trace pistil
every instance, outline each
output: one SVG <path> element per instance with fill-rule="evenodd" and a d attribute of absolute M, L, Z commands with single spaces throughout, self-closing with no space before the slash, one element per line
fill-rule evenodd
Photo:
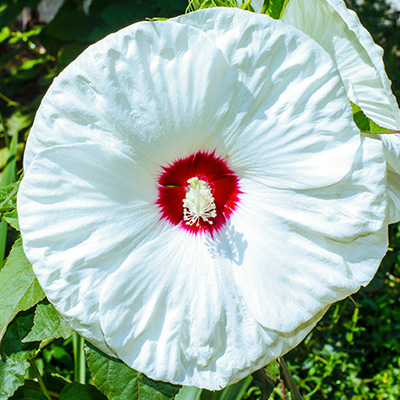
<path fill-rule="evenodd" d="M 211 189 L 207 182 L 201 180 L 196 177 L 194 177 L 187 180 L 189 184 L 185 199 L 183 199 L 183 211 L 185 224 L 191 226 L 194 224 L 199 227 L 200 217 L 204 222 L 208 222 L 211 226 L 214 222 L 209 219 L 216 217 L 216 208 L 213 195 L 212 194 Z"/>

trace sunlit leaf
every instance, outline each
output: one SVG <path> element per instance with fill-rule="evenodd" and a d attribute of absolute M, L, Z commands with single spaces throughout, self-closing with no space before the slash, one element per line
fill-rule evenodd
<path fill-rule="evenodd" d="M 4 266 L 0 272 L 0 341 L 6 330 L 8 325 L 20 310 L 26 310 L 32 307 L 37 303 L 44 298 L 44 294 L 33 272 L 31 264 L 27 260 L 23 251 L 21 239 L 17 239 L 8 257 Z"/>
<path fill-rule="evenodd" d="M 6 147 L 2 147 L 4 148 L 0 149 L 0 168 L 3 169 L 7 163 L 7 162 L 9 155 L 9 149 Z M 17 144 L 17 157 L 16 155 L 17 160 L 20 159 L 23 152 L 25 146 L 24 143 L 21 142 Z"/>
<path fill-rule="evenodd" d="M 23 340 L 23 342 L 40 341 L 48 339 L 53 339 L 62 337 L 65 339 L 72 335 L 74 331 L 72 329 L 69 325 L 61 316 L 51 303 L 39 303 L 36 308 L 33 327 L 29 334 Z"/>
<path fill-rule="evenodd" d="M 391 129 L 381 127 L 366 116 L 359 106 L 351 102 L 350 102 L 352 107 L 353 113 L 353 119 L 355 123 L 360 130 L 365 133 L 376 134 L 389 134 L 400 133 L 400 131 L 396 130 L 389 130 Z"/>
<path fill-rule="evenodd" d="M 26 372 L 30 365 L 28 359 L 34 355 L 34 351 L 29 352 L 24 352 L 16 353 L 4 359 L 0 360 L 0 400 L 5 400 L 9 398 L 19 387 L 23 385 L 24 381 L 24 377 Z"/>
<path fill-rule="evenodd" d="M 142 374 L 132 369 L 122 362 L 106 355 L 91 345 L 85 346 L 88 366 L 96 386 L 101 392 L 107 396 L 109 400 L 138 400 L 142 399 L 151 400 L 165 400 L 170 399 L 161 393 L 149 386 L 143 383 L 140 378 Z"/>
<path fill-rule="evenodd" d="M 27 41 L 28 39 L 33 37 L 39 35 L 43 28 L 43 26 L 35 26 L 35 27 L 28 31 L 23 32 L 19 31 L 12 32 L 12 36 L 9 41 L 9 44 L 13 44 L 18 42 L 19 41 Z M 0 33 L 0 37 L 1 39 L 1 35 Z"/>
<path fill-rule="evenodd" d="M 0 186 L 6 186 L 12 184 L 16 179 L 16 160 L 18 140 L 18 134 L 13 134 L 9 147 L 9 153 L 6 164 L 3 170 L 0 182 Z M 2 263 L 4 259 L 5 255 L 5 251 L 7 239 L 7 229 L 8 229 L 6 221 L 0 221 L 0 263 Z M 1 319 L 0 315 L 0 340 L 1 338 Z"/>
<path fill-rule="evenodd" d="M 0 29 L 0 43 L 9 38 L 11 34 L 11 31 L 9 27 L 7 26 L 5 26 Z"/>
<path fill-rule="evenodd" d="M 220 7 L 237 7 L 238 5 L 236 0 L 189 0 L 189 4 L 186 10 L 186 12 L 191 12 L 196 10 L 209 8 Z"/>
<path fill-rule="evenodd" d="M 20 229 L 18 219 L 17 210 L 15 209 L 11 211 L 4 214 L 3 215 L 3 219 L 11 226 L 15 229 L 19 231 Z"/>
<path fill-rule="evenodd" d="M 33 309 L 19 314 L 9 326 L 5 335 L 1 343 L 0 379 L 0 400 L 7 400 L 19 387 L 23 385 L 26 372 L 30 366 L 29 359 L 35 356 L 38 343 L 23 344 L 21 340 L 28 333 L 32 326 L 33 322 Z"/>
<path fill-rule="evenodd" d="M 3 213 L 10 212 L 16 209 L 16 197 L 18 190 L 19 182 L 15 182 L 7 186 L 3 187 L 0 188 L 0 213 Z"/>
<path fill-rule="evenodd" d="M 6 164 L 3 170 L 1 179 L 0 186 L 6 186 L 12 184 L 16 179 L 16 160 L 18 140 L 18 135 L 13 135 L 10 143 L 8 156 L 7 159 Z"/>
<path fill-rule="evenodd" d="M 203 390 L 199 388 L 193 387 L 182 387 L 178 394 L 175 398 L 175 400 L 199 400 Z"/>
<path fill-rule="evenodd" d="M 261 14 L 266 14 L 270 16 L 275 19 L 280 19 L 282 15 L 283 11 L 287 4 L 289 0 L 265 0 L 262 9 Z"/>
<path fill-rule="evenodd" d="M 241 400 L 246 391 L 250 385 L 252 381 L 252 377 L 251 375 L 246 378 L 233 385 L 229 386 L 223 390 L 221 391 L 221 395 L 220 400 Z"/>
<path fill-rule="evenodd" d="M 182 387 L 178 394 L 175 398 L 175 400 L 241 400 L 253 380 L 251 375 L 234 384 L 223 389 L 223 390 L 214 392 L 194 387 Z"/>

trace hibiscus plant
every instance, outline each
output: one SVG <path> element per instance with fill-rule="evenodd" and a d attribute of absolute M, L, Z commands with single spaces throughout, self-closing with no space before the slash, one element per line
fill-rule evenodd
<path fill-rule="evenodd" d="M 9 253 L 0 272 L 0 332 L 2 360 L 0 366 L 0 399 L 171 399 L 311 398 L 318 388 L 299 389 L 283 356 L 311 338 L 324 314 L 337 318 L 342 300 L 355 303 L 349 340 L 354 340 L 359 308 L 352 296 L 372 281 L 389 247 L 388 225 L 400 221 L 400 111 L 383 64 L 383 52 L 343 0 L 191 0 L 182 14 L 168 19 L 146 15 L 144 3 L 137 2 L 134 19 L 99 1 L 83 2 L 75 21 L 71 1 L 61 6 L 73 30 L 71 43 L 58 50 L 64 57 L 72 51 L 71 62 L 57 66 L 55 57 L 45 54 L 57 25 L 35 28 L 43 43 L 27 34 L 17 38 L 8 27 L 0 32 L 7 39 L 27 43 L 48 72 L 42 78 L 52 81 L 32 118 L 14 117 L 28 132 L 23 158 L 23 169 L 16 180 L 16 157 L 22 150 L 18 143 L 18 129 L 10 137 L 1 184 L 3 255 Z M 52 359 L 74 365 L 73 377 L 59 367 L 45 374 L 45 363 Z M 14 1 L 0 16 L 17 11 L 23 2 Z M 94 44 L 79 45 L 79 38 L 86 33 Z M 69 30 L 53 36 L 61 42 Z M 112 33 L 109 22 L 116 20 L 117 31 Z M 13 100 L 4 94 L 2 99 L 13 107 Z M 5 133 L 13 127 L 2 120 Z M 162 12 L 161 1 L 153 9 Z M 65 350 L 72 347 L 74 358 Z"/>

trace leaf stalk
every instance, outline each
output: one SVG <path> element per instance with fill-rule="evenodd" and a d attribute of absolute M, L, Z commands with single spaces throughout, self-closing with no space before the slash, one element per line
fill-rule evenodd
<path fill-rule="evenodd" d="M 35 363 L 31 358 L 29 361 L 29 362 L 33 370 L 36 377 L 41 390 L 48 400 L 52 400 L 52 399 L 46 387 L 42 377 L 38 368 Z"/>

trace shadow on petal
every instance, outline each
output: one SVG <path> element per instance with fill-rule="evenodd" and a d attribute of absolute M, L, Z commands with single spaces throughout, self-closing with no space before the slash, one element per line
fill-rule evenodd
<path fill-rule="evenodd" d="M 218 234 L 213 237 L 209 236 L 206 240 L 206 245 L 209 252 L 213 258 L 224 258 L 228 259 L 233 263 L 240 266 L 243 262 L 245 253 L 248 246 L 248 242 L 244 239 L 244 235 L 236 230 L 236 229 L 231 223 L 227 223 L 224 229 L 221 230 Z"/>

